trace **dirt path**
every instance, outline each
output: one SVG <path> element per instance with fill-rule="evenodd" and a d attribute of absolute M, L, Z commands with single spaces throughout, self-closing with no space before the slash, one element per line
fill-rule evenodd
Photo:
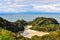
<path fill-rule="evenodd" d="M 35 35 L 40 36 L 42 36 L 48 34 L 50 33 L 40 31 L 39 33 L 39 31 L 35 31 L 30 29 L 26 29 L 21 35 L 25 37 L 30 38 Z M 27 27 L 32 27 L 30 26 L 29 26 Z"/>

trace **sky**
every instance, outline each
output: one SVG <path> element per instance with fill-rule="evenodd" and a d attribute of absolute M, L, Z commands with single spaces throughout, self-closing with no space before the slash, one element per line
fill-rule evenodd
<path fill-rule="evenodd" d="M 54 12 L 60 13 L 60 0 L 0 0 L 0 13 L 13 13 L 26 12 L 53 12 L 56 13 Z"/>

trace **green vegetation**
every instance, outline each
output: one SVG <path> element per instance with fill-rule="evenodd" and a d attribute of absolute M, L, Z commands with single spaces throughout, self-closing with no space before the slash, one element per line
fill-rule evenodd
<path fill-rule="evenodd" d="M 23 31 L 24 31 L 24 26 L 27 25 L 27 22 L 23 20 L 18 20 L 15 22 L 10 22 L 0 17 L 0 40 L 31 40 L 29 39 L 24 37 L 18 34 L 18 32 Z"/>
<path fill-rule="evenodd" d="M 12 34 L 12 32 L 2 29 L 0 29 L 0 40 L 15 40 L 15 39 Z"/>
<path fill-rule="evenodd" d="M 12 32 L 4 29 L 0 29 L 0 40 L 31 40 L 20 35 L 18 37 L 18 34 Z"/>
<path fill-rule="evenodd" d="M 36 36 L 36 35 L 31 38 L 31 40 L 60 40 L 60 31 L 56 31 L 52 32 L 50 34 L 46 35 L 39 37 L 41 36 Z"/>
<path fill-rule="evenodd" d="M 14 22 L 10 22 L 0 17 L 0 40 L 60 40 L 60 28 L 59 24 L 56 19 L 52 18 L 38 17 L 32 21 L 28 22 L 27 22 L 24 20 L 18 20 Z M 35 35 L 36 36 L 31 37 L 31 39 L 27 38 L 24 37 L 19 34 L 18 33 L 18 32 L 23 31 L 24 31 L 25 28 L 23 28 L 27 25 L 32 25 L 33 27 L 29 29 L 31 29 L 39 31 L 43 31 L 51 33 L 43 36 L 39 36 Z"/>
<path fill-rule="evenodd" d="M 18 20 L 15 22 L 10 22 L 0 17 L 0 27 L 11 31 L 16 33 L 20 31 L 24 31 L 24 26 L 27 25 L 27 22 L 23 20 Z"/>
<path fill-rule="evenodd" d="M 40 31 L 44 31 L 48 32 L 53 31 L 60 30 L 60 28 L 59 24 L 56 19 L 52 18 L 39 17 L 37 17 L 37 18 L 30 22 L 28 23 L 33 26 L 31 29 Z M 33 24 L 30 24 L 31 23 Z"/>
<path fill-rule="evenodd" d="M 36 36 L 31 37 L 31 39 L 23 37 L 24 36 L 19 35 L 19 36 L 16 34 L 10 31 L 4 29 L 0 29 L 0 40 L 60 40 L 60 31 L 49 32 L 51 33 L 43 36 L 39 36 L 35 35 Z"/>

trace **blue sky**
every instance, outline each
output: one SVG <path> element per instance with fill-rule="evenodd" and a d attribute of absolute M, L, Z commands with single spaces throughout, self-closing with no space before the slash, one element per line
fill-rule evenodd
<path fill-rule="evenodd" d="M 45 12 L 56 12 L 60 13 L 60 0 L 0 0 L 0 13 L 3 13 L 1 12 L 6 13 L 11 13 L 9 12 L 14 13 L 25 12 L 29 12 L 27 11 L 32 12 L 42 12 L 40 11 Z"/>

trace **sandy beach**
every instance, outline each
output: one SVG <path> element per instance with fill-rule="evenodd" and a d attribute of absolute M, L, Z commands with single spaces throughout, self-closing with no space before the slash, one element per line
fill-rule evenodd
<path fill-rule="evenodd" d="M 40 36 L 42 36 L 48 34 L 50 33 L 40 31 L 36 31 L 29 29 L 29 27 L 30 27 L 32 26 L 28 26 L 28 29 L 27 29 L 22 33 L 20 34 L 25 37 L 30 38 L 35 35 Z"/>

